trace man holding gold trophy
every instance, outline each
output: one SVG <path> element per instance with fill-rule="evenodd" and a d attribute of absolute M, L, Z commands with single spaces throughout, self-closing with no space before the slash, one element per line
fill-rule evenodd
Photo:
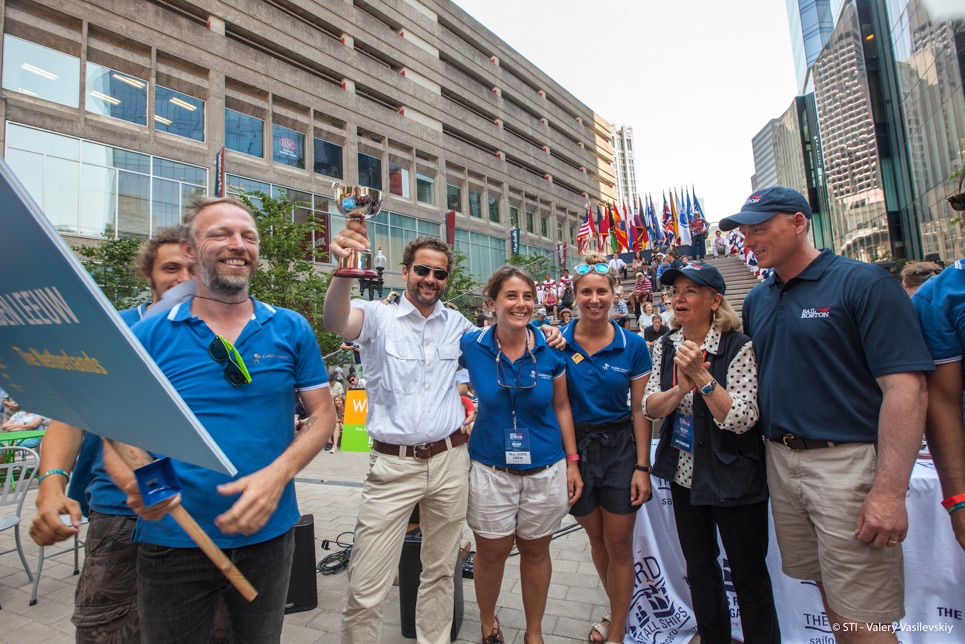
<path fill-rule="evenodd" d="M 343 617 L 341 641 L 345 644 L 369 644 L 380 640 L 383 603 L 392 585 L 409 517 L 418 503 L 423 536 L 421 555 L 423 568 L 416 609 L 416 631 L 419 644 L 448 644 L 453 620 L 453 574 L 468 505 L 469 435 L 461 429 L 465 415 L 455 384 L 462 335 L 475 327 L 466 317 L 440 303 L 455 263 L 453 253 L 438 237 L 419 237 L 405 246 L 401 268 L 406 290 L 397 307 L 351 298 L 352 281 L 335 278 L 329 286 L 324 305 L 324 324 L 330 331 L 358 344 L 366 372 L 369 408 L 366 429 L 373 441 L 369 470 L 363 490 L 349 571 L 349 590 Z M 336 186 L 335 202 L 348 219 L 347 227 L 334 236 L 330 249 L 341 261 L 335 277 L 360 277 L 371 246 L 364 221 L 377 214 L 381 195 L 371 188 Z M 561 335 L 555 329 L 543 328 L 554 337 Z"/>

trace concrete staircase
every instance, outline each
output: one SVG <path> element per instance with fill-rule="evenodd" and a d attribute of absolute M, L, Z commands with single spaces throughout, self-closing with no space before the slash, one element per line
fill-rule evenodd
<path fill-rule="evenodd" d="M 727 286 L 727 292 L 725 297 L 739 315 L 741 314 L 743 302 L 748 292 L 761 282 L 754 274 L 752 270 L 735 256 L 729 256 L 714 260 L 711 256 L 704 261 L 718 269 L 721 273 Z M 634 280 L 631 275 L 630 279 L 622 280 L 624 291 L 624 300 L 633 289 Z M 636 331 L 638 327 L 634 318 L 631 322 L 630 329 Z M 654 300 L 658 299 L 656 292 Z"/>

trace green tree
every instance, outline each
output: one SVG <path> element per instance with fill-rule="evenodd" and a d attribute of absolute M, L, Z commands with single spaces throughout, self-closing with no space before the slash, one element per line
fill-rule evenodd
<path fill-rule="evenodd" d="M 453 303 L 465 317 L 474 322 L 476 318 L 475 311 L 476 307 L 481 305 L 484 298 L 479 291 L 481 283 L 475 280 L 469 268 L 469 259 L 461 251 L 453 250 L 454 260 L 454 267 L 448 281 L 444 301 Z"/>
<path fill-rule="evenodd" d="M 97 245 L 89 246 L 73 246 L 72 248 L 81 258 L 82 264 L 112 304 L 120 311 L 151 300 L 150 291 L 145 281 L 136 270 L 134 263 L 142 242 L 136 237 L 125 237 L 120 239 L 108 239 Z M 113 233 L 108 229 L 108 235 Z"/>
<path fill-rule="evenodd" d="M 507 263 L 525 269 L 537 280 L 547 273 L 553 272 L 554 266 L 554 255 L 543 255 L 533 254 L 510 256 Z"/>
<path fill-rule="evenodd" d="M 293 221 L 293 214 L 299 211 L 307 212 L 305 204 L 292 202 L 285 196 L 276 199 L 258 191 L 241 197 L 252 209 L 261 239 L 259 251 L 259 268 L 252 279 L 250 293 L 258 299 L 270 304 L 294 310 L 305 316 L 315 332 L 323 355 L 338 351 L 341 339 L 324 328 L 322 318 L 324 297 L 332 277 L 331 272 L 322 272 L 315 264 L 316 259 L 323 259 L 312 240 L 322 238 L 324 231 L 321 221 L 308 212 L 304 224 Z"/>

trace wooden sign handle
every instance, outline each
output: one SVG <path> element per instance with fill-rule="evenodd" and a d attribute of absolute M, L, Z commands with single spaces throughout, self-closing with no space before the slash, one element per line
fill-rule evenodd
<path fill-rule="evenodd" d="M 170 515 L 232 584 L 247 601 L 253 601 L 258 593 L 241 572 L 198 524 L 183 506 L 179 505 L 169 512 Z M 105 445 L 109 445 L 128 467 L 132 470 L 152 462 L 150 455 L 145 451 L 135 447 L 104 438 Z"/>

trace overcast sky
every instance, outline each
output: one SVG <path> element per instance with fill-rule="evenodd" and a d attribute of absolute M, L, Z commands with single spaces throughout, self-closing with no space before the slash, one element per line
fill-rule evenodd
<path fill-rule="evenodd" d="M 633 127 L 638 191 L 651 193 L 659 210 L 661 189 L 693 185 L 710 221 L 736 213 L 751 190 L 750 178 L 754 171 L 751 139 L 772 118 L 780 116 L 789 106 L 796 92 L 785 2 L 778 0 L 742 0 L 738 3 L 713 0 L 453 0 L 466 11 L 611 124 Z"/>

